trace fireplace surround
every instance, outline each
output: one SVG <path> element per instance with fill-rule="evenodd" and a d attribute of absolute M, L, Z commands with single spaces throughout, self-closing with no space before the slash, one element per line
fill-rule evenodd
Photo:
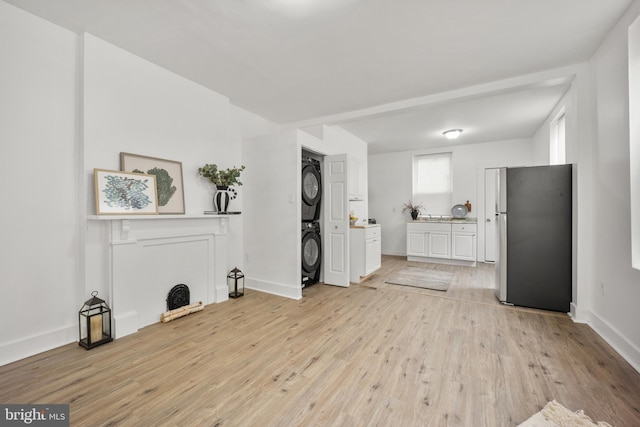
<path fill-rule="evenodd" d="M 228 217 L 216 216 L 165 215 L 159 216 L 108 216 L 89 216 L 87 235 L 87 265 L 92 267 L 91 272 L 105 272 L 106 281 L 99 274 L 87 275 L 87 283 L 103 280 L 103 289 L 99 289 L 113 311 L 113 336 L 119 338 L 136 332 L 142 327 L 159 322 L 161 313 L 166 310 L 167 290 L 177 283 L 188 283 L 190 299 L 208 304 L 221 302 L 228 299 L 228 291 L 226 282 Z"/>

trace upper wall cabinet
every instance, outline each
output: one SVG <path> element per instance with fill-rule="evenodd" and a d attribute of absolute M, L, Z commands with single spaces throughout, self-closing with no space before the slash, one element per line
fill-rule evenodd
<path fill-rule="evenodd" d="M 361 160 L 355 157 L 349 156 L 348 159 L 348 196 L 349 200 L 364 200 L 364 185 L 366 178 L 364 175 L 364 169 Z"/>

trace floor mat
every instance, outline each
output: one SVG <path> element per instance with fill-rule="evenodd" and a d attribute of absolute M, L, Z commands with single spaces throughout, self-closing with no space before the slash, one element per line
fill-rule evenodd
<path fill-rule="evenodd" d="M 446 271 L 437 270 L 429 268 L 417 267 L 410 266 L 401 270 L 384 283 L 428 289 L 443 291 L 447 290 L 453 277 L 453 273 Z"/>

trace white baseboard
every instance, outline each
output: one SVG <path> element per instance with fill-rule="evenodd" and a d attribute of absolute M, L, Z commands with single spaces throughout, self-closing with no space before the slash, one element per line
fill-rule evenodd
<path fill-rule="evenodd" d="M 406 257 L 406 252 L 391 252 L 385 251 L 381 253 L 383 254 L 381 255 L 399 256 Z"/>
<path fill-rule="evenodd" d="M 301 285 L 297 287 L 284 284 L 248 278 L 245 277 L 245 287 L 249 289 L 255 290 L 297 300 L 302 298 L 302 290 Z"/>
<path fill-rule="evenodd" d="M 478 261 L 467 261 L 454 259 L 444 258 L 434 258 L 414 256 L 407 256 L 407 261 L 416 262 L 420 262 L 441 264 L 461 266 L 476 267 Z"/>
<path fill-rule="evenodd" d="M 618 353 L 622 357 L 637 371 L 640 372 L 640 349 L 610 325 L 603 319 L 596 314 L 588 310 L 582 310 L 575 306 L 575 316 L 572 316 L 577 323 L 586 323 Z M 574 311 L 574 307 L 572 303 L 572 314 Z"/>
<path fill-rule="evenodd" d="M 573 322 L 581 323 L 579 314 L 579 308 L 574 304 L 576 303 L 572 302 L 570 304 L 570 309 L 569 316 L 575 321 Z"/>
<path fill-rule="evenodd" d="M 75 325 L 61 328 L 0 345 L 0 366 L 4 365 L 56 348 L 73 342 L 78 340 L 78 327 Z"/>
<path fill-rule="evenodd" d="M 121 338 L 128 335 L 138 332 L 138 313 L 135 311 L 130 311 L 128 312 L 114 315 L 114 330 L 112 335 L 116 338 Z"/>
<path fill-rule="evenodd" d="M 229 298 L 229 289 L 226 284 L 222 284 L 224 285 L 220 285 L 216 286 L 216 301 L 213 303 L 220 303 L 228 300 Z"/>

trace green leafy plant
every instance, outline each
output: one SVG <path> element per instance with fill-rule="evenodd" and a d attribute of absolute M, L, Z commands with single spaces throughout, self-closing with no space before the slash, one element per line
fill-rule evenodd
<path fill-rule="evenodd" d="M 239 179 L 241 173 L 245 168 L 245 166 L 229 168 L 223 170 L 218 168 L 217 164 L 205 164 L 204 166 L 199 168 L 198 171 L 199 175 L 206 178 L 217 187 L 227 187 L 235 185 L 242 185 L 242 183 Z"/>

